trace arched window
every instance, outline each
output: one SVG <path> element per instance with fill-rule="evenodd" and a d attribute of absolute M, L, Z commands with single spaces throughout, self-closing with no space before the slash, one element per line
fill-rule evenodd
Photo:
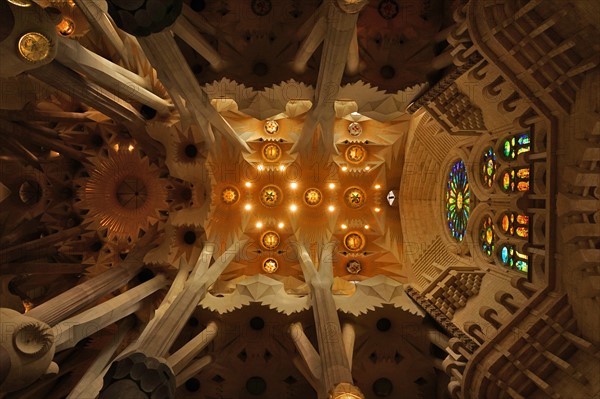
<path fill-rule="evenodd" d="M 516 249 L 515 245 L 511 244 L 504 244 L 500 246 L 498 252 L 498 256 L 503 266 L 510 269 L 516 270 L 520 272 L 527 273 L 528 271 L 528 256 L 520 252 Z"/>
<path fill-rule="evenodd" d="M 507 160 L 515 160 L 518 156 L 520 154 L 530 151 L 530 136 L 529 132 L 513 135 L 504 140 L 501 145 L 502 151 L 502 156 Z"/>
<path fill-rule="evenodd" d="M 501 228 L 503 232 L 507 235 L 520 237 L 526 239 L 529 237 L 529 216 L 519 214 L 515 212 L 507 212 L 503 214 L 501 221 Z"/>
<path fill-rule="evenodd" d="M 480 245 L 482 250 L 484 254 L 491 258 L 494 251 L 496 239 L 495 229 L 493 221 L 491 216 L 487 215 L 482 220 L 480 227 Z"/>
<path fill-rule="evenodd" d="M 482 157 L 481 167 L 480 169 L 481 173 L 481 177 L 483 184 L 486 188 L 491 188 L 495 179 L 498 166 L 496 155 L 492 147 L 489 147 L 484 153 Z"/>
<path fill-rule="evenodd" d="M 448 175 L 446 190 L 446 212 L 447 224 L 451 235 L 458 241 L 462 241 L 466 232 L 467 223 L 470 212 L 470 192 L 466 167 L 463 161 L 459 159 L 452 167 Z"/>
<path fill-rule="evenodd" d="M 517 192 L 529 191 L 530 170 L 529 166 L 522 168 L 513 168 L 505 170 L 501 175 L 499 179 L 499 184 L 503 191 L 508 193 L 513 192 Z"/>

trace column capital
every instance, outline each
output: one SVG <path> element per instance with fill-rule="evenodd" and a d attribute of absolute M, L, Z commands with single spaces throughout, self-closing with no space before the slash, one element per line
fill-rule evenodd
<path fill-rule="evenodd" d="M 147 398 L 174 399 L 175 395 L 176 379 L 173 371 L 169 366 L 166 360 L 161 358 L 150 357 L 141 352 L 133 352 L 125 357 L 113 362 L 104 377 L 104 383 L 99 395 L 99 399 L 136 398 Z"/>
<path fill-rule="evenodd" d="M 360 12 L 364 7 L 364 6 L 368 4 L 368 0 L 334 0 L 337 6 L 345 13 L 352 14 Z"/>
<path fill-rule="evenodd" d="M 329 399 L 363 399 L 365 398 L 363 394 L 359 388 L 349 383 L 341 383 L 336 385 L 330 394 Z"/>
<path fill-rule="evenodd" d="M 29 385 L 45 374 L 58 374 L 58 366 L 52 361 L 55 351 L 55 337 L 51 328 L 45 323 L 7 308 L 0 308 L 0 392 L 12 392 L 23 388 Z"/>

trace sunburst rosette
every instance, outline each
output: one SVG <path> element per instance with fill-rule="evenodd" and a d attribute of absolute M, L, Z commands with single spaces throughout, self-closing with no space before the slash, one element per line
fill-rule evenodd
<path fill-rule="evenodd" d="M 109 241 L 133 243 L 142 234 L 147 230 L 150 223 L 154 223 L 161 220 L 161 213 L 166 213 L 168 208 L 167 199 L 166 179 L 160 177 L 160 172 L 157 166 L 150 163 L 149 159 L 135 150 L 123 149 L 119 151 L 111 151 L 108 157 L 95 157 L 90 159 L 92 166 L 87 172 L 89 176 L 78 179 L 79 190 L 78 195 L 79 201 L 75 204 L 85 216 L 85 221 L 89 223 L 88 229 L 94 229 L 105 232 Z"/>

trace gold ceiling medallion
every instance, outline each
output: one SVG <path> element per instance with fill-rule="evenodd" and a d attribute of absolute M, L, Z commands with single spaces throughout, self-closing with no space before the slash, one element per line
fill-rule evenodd
<path fill-rule="evenodd" d="M 278 234 L 276 232 L 272 231 L 268 231 L 262 234 L 260 242 L 262 247 L 268 250 L 273 250 L 278 247 L 280 242 L 280 238 Z"/>
<path fill-rule="evenodd" d="M 346 149 L 345 155 L 345 159 L 349 162 L 354 164 L 358 164 L 365 160 L 367 153 L 367 151 L 360 145 L 355 144 L 350 146 Z"/>
<path fill-rule="evenodd" d="M 18 46 L 19 53 L 26 61 L 34 63 L 44 61 L 49 56 L 52 45 L 51 41 L 43 34 L 36 32 L 30 32 L 25 34 L 19 39 Z"/>
<path fill-rule="evenodd" d="M 355 259 L 351 259 L 346 265 L 346 269 L 348 273 L 353 274 L 359 274 L 362 269 L 361 262 Z"/>
<path fill-rule="evenodd" d="M 225 204 L 230 205 L 235 203 L 239 200 L 240 194 L 239 196 L 239 192 L 236 187 L 231 186 L 227 186 L 229 187 L 224 188 L 221 195 L 222 200 Z"/>
<path fill-rule="evenodd" d="M 61 21 L 57 26 L 57 30 L 60 35 L 64 37 L 67 37 L 71 35 L 75 32 L 75 24 L 73 20 L 67 17 L 63 17 Z"/>
<path fill-rule="evenodd" d="M 281 191 L 278 186 L 273 185 L 269 185 L 262 188 L 260 196 L 260 200 L 263 205 L 267 207 L 272 207 L 276 206 L 280 204 L 282 200 L 282 195 Z"/>
<path fill-rule="evenodd" d="M 304 201 L 308 206 L 315 207 L 319 205 L 321 203 L 322 199 L 322 195 L 320 191 L 318 189 L 314 188 L 310 188 L 305 191 L 304 196 Z"/>
<path fill-rule="evenodd" d="M 276 144 L 272 143 L 269 143 L 264 146 L 262 150 L 262 156 L 265 161 L 270 162 L 275 162 L 277 161 L 281 158 L 282 154 L 281 148 Z"/>
<path fill-rule="evenodd" d="M 344 201 L 346 205 L 350 208 L 355 209 L 361 208 L 365 204 L 366 200 L 366 194 L 361 188 L 357 187 L 350 187 L 345 191 L 344 196 Z"/>
<path fill-rule="evenodd" d="M 348 129 L 349 134 L 353 136 L 358 136 L 362 134 L 362 129 L 361 125 L 357 122 L 353 122 L 349 124 Z"/>
<path fill-rule="evenodd" d="M 30 0 L 6 0 L 10 3 L 17 6 L 22 7 L 30 7 L 32 4 Z"/>
<path fill-rule="evenodd" d="M 356 252 L 361 250 L 365 247 L 366 243 L 366 239 L 364 235 L 357 231 L 352 231 L 345 235 L 344 240 L 344 245 L 349 251 Z"/>
<path fill-rule="evenodd" d="M 273 120 L 270 120 L 265 122 L 264 127 L 265 132 L 272 135 L 277 133 L 279 129 L 279 125 L 277 121 Z"/>
<path fill-rule="evenodd" d="M 278 268 L 278 261 L 273 258 L 268 258 L 266 259 L 265 259 L 262 266 L 263 270 L 267 273 L 274 273 Z"/>

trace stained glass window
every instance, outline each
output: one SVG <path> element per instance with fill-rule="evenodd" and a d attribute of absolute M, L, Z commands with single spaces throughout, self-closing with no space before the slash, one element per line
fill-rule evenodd
<path fill-rule="evenodd" d="M 526 152 L 530 151 L 530 136 L 529 132 L 520 134 L 514 135 L 504 140 L 502 144 L 502 154 L 504 158 L 508 160 L 512 160 L 516 159 L 518 155 Z"/>
<path fill-rule="evenodd" d="M 501 227 L 503 232 L 508 235 L 513 236 L 517 236 L 523 238 L 528 238 L 529 234 L 529 216 L 523 215 L 513 212 L 507 212 L 502 216 L 501 223 Z"/>
<path fill-rule="evenodd" d="M 526 168 L 510 169 L 503 172 L 500 178 L 499 182 L 501 187 L 505 192 L 528 191 L 529 187 L 530 170 L 527 166 Z"/>
<path fill-rule="evenodd" d="M 495 245 L 496 237 L 494 225 L 492 218 L 489 215 L 483 218 L 480 229 L 480 242 L 482 251 L 489 257 L 491 257 L 493 253 Z"/>
<path fill-rule="evenodd" d="M 528 256 L 518 251 L 514 245 L 510 244 L 503 244 L 499 250 L 499 254 L 500 260 L 503 266 L 520 272 L 527 273 L 528 271 Z"/>
<path fill-rule="evenodd" d="M 498 165 L 496 158 L 496 154 L 490 146 L 484 153 L 482 158 L 481 171 L 481 176 L 483 184 L 488 188 L 491 188 L 496 177 L 496 173 Z"/>
<path fill-rule="evenodd" d="M 463 161 L 459 159 L 452 167 L 448 176 L 446 191 L 446 202 L 447 222 L 451 235 L 458 241 L 462 241 L 465 235 L 468 220 L 470 212 L 470 190 L 467 175 L 466 167 Z"/>

